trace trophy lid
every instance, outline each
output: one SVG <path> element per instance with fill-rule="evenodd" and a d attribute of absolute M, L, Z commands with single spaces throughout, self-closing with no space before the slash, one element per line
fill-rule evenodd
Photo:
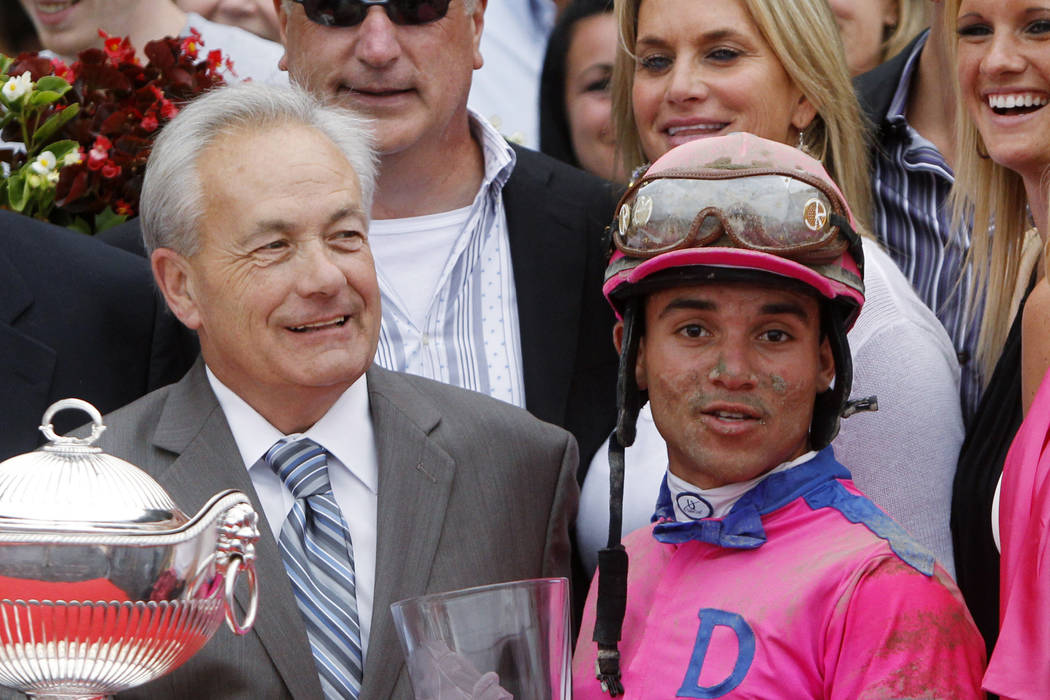
<path fill-rule="evenodd" d="M 105 429 L 100 412 L 87 402 L 79 399 L 64 399 L 51 405 L 44 414 L 40 429 L 50 442 L 39 450 L 15 456 L 0 463 L 0 531 L 114 532 L 152 534 L 177 528 L 189 520 L 154 479 L 132 464 L 108 454 L 93 444 Z M 50 421 L 57 412 L 72 408 L 83 410 L 92 418 L 92 433 L 86 438 L 56 436 Z"/>

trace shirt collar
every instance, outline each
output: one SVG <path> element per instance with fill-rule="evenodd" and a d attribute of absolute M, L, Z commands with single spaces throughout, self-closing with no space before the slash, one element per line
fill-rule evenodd
<path fill-rule="evenodd" d="M 907 125 L 905 113 L 914 72 L 916 68 L 923 48 L 929 37 L 929 29 L 918 37 L 906 62 L 886 114 L 886 122 L 898 126 Z"/>
<path fill-rule="evenodd" d="M 362 375 L 337 400 L 324 416 L 302 434 L 320 444 L 374 493 L 378 491 L 378 476 L 375 456 L 375 440 L 369 405 L 366 375 Z M 207 378 L 225 416 L 246 468 L 250 470 L 258 464 L 265 453 L 274 443 L 285 436 L 239 396 L 220 381 L 206 365 Z"/>
<path fill-rule="evenodd" d="M 516 153 L 506 140 L 486 119 L 476 112 L 468 109 L 471 132 L 482 148 L 485 172 L 479 192 L 492 191 L 495 196 L 500 196 L 503 187 L 509 179 L 516 163 Z"/>
<path fill-rule="evenodd" d="M 832 446 L 828 446 L 819 452 L 806 454 L 784 471 L 772 471 L 759 478 L 756 484 L 738 498 L 724 518 L 709 518 L 679 522 L 674 520 L 674 511 L 666 478 L 661 486 L 654 521 L 658 521 L 652 532 L 655 539 L 665 544 L 679 544 L 692 540 L 706 542 L 722 547 L 738 549 L 755 549 L 765 543 L 766 537 L 761 518 L 832 480 L 850 478 L 850 473 L 835 460 Z"/>
<path fill-rule="evenodd" d="M 811 450 L 795 459 L 781 464 L 769 471 L 748 481 L 733 483 L 709 489 L 701 489 L 669 472 L 665 476 L 673 511 L 672 519 L 683 522 L 711 517 L 724 517 L 740 498 L 760 482 L 772 475 L 809 461 L 818 454 Z"/>

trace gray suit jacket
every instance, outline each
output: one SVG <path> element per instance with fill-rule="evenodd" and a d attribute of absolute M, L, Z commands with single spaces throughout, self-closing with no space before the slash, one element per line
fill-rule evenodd
<path fill-rule="evenodd" d="M 402 598 L 501 581 L 547 576 L 569 575 L 569 527 L 575 516 L 578 494 L 576 482 L 577 449 L 571 434 L 536 419 L 523 410 L 468 391 L 372 367 L 367 376 L 379 464 L 377 557 L 373 615 L 361 699 L 413 698 L 410 683 L 388 606 Z M 102 448 L 149 471 L 189 515 L 195 513 L 213 493 L 232 487 L 248 493 L 263 519 L 261 507 L 225 419 L 199 361 L 180 382 L 156 391 L 106 417 L 107 429 L 100 441 Z M 120 697 L 156 698 L 321 698 L 321 692 L 305 631 L 271 529 L 262 521 L 256 559 L 260 586 L 259 614 L 253 632 L 239 639 L 223 626 L 209 644 L 181 669 Z M 240 589 L 241 612 L 248 596 Z"/>

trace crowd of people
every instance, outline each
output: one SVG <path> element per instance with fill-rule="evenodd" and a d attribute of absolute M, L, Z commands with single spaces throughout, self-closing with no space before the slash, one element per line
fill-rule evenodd
<path fill-rule="evenodd" d="M 91 239 L 15 213 L 0 210 L 0 355 L 4 380 L 0 459 L 33 448 L 36 420 L 54 399 L 84 397 L 108 415 L 100 447 L 145 469 L 189 512 L 223 487 L 247 492 L 265 524 L 258 547 L 259 619 L 246 639 L 224 630 L 188 664 L 126 697 L 412 698 L 412 686 L 388 606 L 406 597 L 508 580 L 567 575 L 574 586 L 573 692 L 577 697 L 1050 698 L 1049 530 L 1050 288 L 1045 278 L 1050 185 L 1050 1 L 998 0 L 19 0 L 0 9 L 0 54 L 32 50 L 63 60 L 102 42 L 98 30 L 133 42 L 194 33 L 232 59 L 231 84 L 191 101 L 156 135 L 142 189 L 141 216 Z M 330 520 L 331 562 L 304 560 L 302 540 L 317 517 Z M 309 494 L 293 478 L 305 454 L 319 473 Z"/>

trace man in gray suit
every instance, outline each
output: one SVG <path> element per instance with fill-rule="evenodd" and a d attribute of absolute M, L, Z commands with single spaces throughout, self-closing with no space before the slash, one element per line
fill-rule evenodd
<path fill-rule="evenodd" d="M 262 519 L 257 561 L 260 590 L 259 616 L 249 636 L 235 639 L 224 627 L 202 652 L 172 674 L 127 694 L 145 698 L 412 698 L 410 683 L 389 610 L 390 603 L 410 596 L 514 579 L 568 575 L 568 527 L 575 514 L 577 450 L 570 433 L 536 420 L 523 410 L 468 391 L 373 366 L 381 316 L 378 286 L 368 241 L 369 207 L 375 176 L 366 123 L 341 108 L 325 106 L 302 91 L 247 84 L 217 91 L 190 104 L 159 134 L 143 187 L 143 230 L 157 282 L 175 316 L 199 334 L 202 358 L 180 382 L 153 393 L 107 417 L 101 448 L 147 469 L 185 510 L 193 513 L 217 490 L 233 487 L 248 493 Z M 285 571 L 283 526 L 300 505 L 269 464 L 273 445 L 288 436 L 309 438 L 324 448 L 331 495 L 342 517 L 356 590 L 339 592 L 340 608 L 356 616 L 363 667 L 360 691 L 336 692 L 315 666 L 311 634 Z"/>

